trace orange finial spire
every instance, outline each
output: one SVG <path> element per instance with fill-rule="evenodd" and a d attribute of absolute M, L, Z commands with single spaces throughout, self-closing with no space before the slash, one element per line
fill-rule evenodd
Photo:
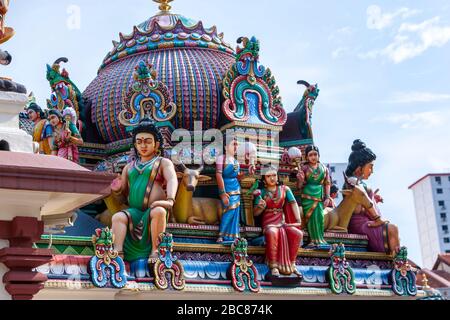
<path fill-rule="evenodd" d="M 155 2 L 160 4 L 159 7 L 159 9 L 163 12 L 169 12 L 171 8 L 172 7 L 168 4 L 173 1 L 175 0 L 152 0 Z"/>

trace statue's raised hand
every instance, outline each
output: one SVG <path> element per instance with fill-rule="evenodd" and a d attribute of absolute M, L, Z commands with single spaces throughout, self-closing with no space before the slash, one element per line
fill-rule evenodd
<path fill-rule="evenodd" d="M 305 179 L 305 173 L 300 169 L 297 175 L 298 185 L 299 187 L 303 186 Z"/>
<path fill-rule="evenodd" d="M 260 201 L 259 201 L 257 206 L 262 209 L 265 209 L 267 206 L 267 204 L 265 200 L 264 199 L 260 199 Z"/>

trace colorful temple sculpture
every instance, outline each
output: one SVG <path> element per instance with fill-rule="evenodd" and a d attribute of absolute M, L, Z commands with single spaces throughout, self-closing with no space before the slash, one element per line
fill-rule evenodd
<path fill-rule="evenodd" d="M 414 299 L 427 296 L 421 287 L 415 285 L 415 270 L 408 262 L 406 248 L 400 246 L 397 227 L 383 220 L 377 204 L 383 200 L 366 185 L 375 158 L 360 156 L 373 153 L 358 139 L 352 148 L 351 166 L 346 174 L 345 200 L 336 208 L 330 208 L 330 185 L 328 169 L 320 162 L 319 148 L 314 145 L 313 115 L 319 94 L 318 86 L 299 81 L 306 89 L 298 106 L 287 114 L 274 73 L 261 63 L 259 55 L 264 46 L 254 37 L 239 37 L 236 49 L 226 42 L 215 26 L 207 29 L 202 22 L 172 13 L 169 0 L 153 0 L 158 3 L 160 12 L 133 28 L 130 34 L 120 34 L 100 66 L 97 76 L 82 93 L 60 64 L 69 62 L 67 58 L 59 58 L 45 70 L 51 93 L 46 112 L 31 100 L 20 116 L 20 127 L 34 137 L 42 171 L 63 164 L 81 177 L 73 177 L 73 189 L 84 196 L 57 201 L 48 210 L 62 210 L 52 221 L 44 234 L 40 228 L 28 243 L 44 256 L 31 267 L 42 279 L 33 295 L 37 299 L 153 299 L 175 294 L 184 297 L 239 298 L 243 292 L 259 300 L 283 295 L 299 298 L 338 297 Z M 55 219 L 78 218 L 68 227 L 61 223 L 59 233 Z M 0 238 L 7 239 L 4 231 L 0 220 Z M 95 196 L 90 198 L 84 193 L 88 188 Z M 0 181 L 0 187 L 13 189 L 15 185 L 4 186 Z M 85 181 L 95 181 L 89 189 Z M 0 176 L 3 170 L 0 156 Z"/>

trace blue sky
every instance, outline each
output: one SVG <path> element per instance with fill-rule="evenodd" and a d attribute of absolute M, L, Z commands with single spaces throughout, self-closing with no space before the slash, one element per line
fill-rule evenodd
<path fill-rule="evenodd" d="M 352 142 L 356 137 L 364 140 L 378 156 L 374 174 L 370 181 L 371 185 L 380 189 L 385 199 L 382 210 L 384 216 L 400 227 L 402 243 L 409 247 L 411 259 L 421 261 L 412 193 L 407 189 L 409 185 L 422 176 L 430 172 L 450 171 L 450 31 L 450 3 L 446 0 L 412 1 L 329 1 L 209 0 L 175 0 L 172 5 L 174 12 L 203 21 L 206 26 L 216 25 L 229 43 L 234 44 L 237 37 L 255 35 L 261 42 L 261 62 L 272 70 L 277 79 L 286 111 L 293 111 L 304 89 L 295 84 L 300 79 L 319 84 L 321 94 L 316 103 L 313 119 L 316 142 L 320 148 L 323 162 L 346 162 Z M 49 87 L 45 77 L 45 65 L 62 56 L 69 57 L 69 63 L 65 66 L 82 91 L 94 79 L 98 68 L 119 32 L 130 33 L 133 26 L 142 22 L 157 12 L 157 5 L 150 0 L 119 1 L 55 0 L 25 1 L 12 1 L 6 23 L 16 29 L 16 36 L 1 47 L 13 54 L 13 64 L 2 68 L 2 75 L 11 77 L 33 91 L 42 105 L 49 94 Z M 80 29 L 71 29 L 67 26 L 71 17 L 70 8 L 74 5 L 80 9 Z"/>

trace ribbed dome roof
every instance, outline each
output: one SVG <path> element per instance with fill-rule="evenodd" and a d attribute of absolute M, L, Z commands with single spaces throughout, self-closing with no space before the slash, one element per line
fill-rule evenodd
<path fill-rule="evenodd" d="M 101 137 L 108 143 L 127 138 L 128 134 L 118 120 L 118 116 L 123 108 L 122 102 L 133 79 L 134 67 L 142 60 L 149 61 L 158 72 L 157 80 L 164 82 L 169 88 L 173 101 L 177 106 L 177 114 L 172 122 L 176 128 L 194 129 L 194 121 L 199 120 L 203 121 L 203 129 L 215 128 L 218 126 L 222 100 L 222 79 L 227 71 L 235 61 L 234 52 L 231 46 L 223 41 L 223 34 L 217 34 L 217 27 L 205 28 L 201 21 L 195 21 L 180 15 L 163 12 L 134 27 L 132 33 L 128 35 L 119 34 L 120 42 L 113 42 L 114 47 L 106 56 L 99 70 L 98 75 L 87 88 L 83 95 L 92 102 L 91 115 Z"/>

